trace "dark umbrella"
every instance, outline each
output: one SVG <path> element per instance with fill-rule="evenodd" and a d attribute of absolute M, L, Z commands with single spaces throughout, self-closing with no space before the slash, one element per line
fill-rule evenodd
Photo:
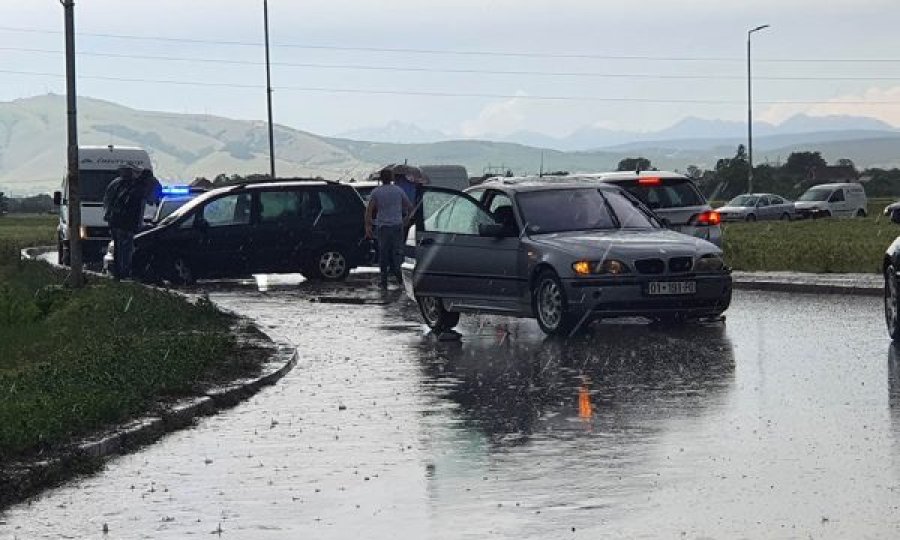
<path fill-rule="evenodd" d="M 410 183 L 429 184 L 429 177 L 418 167 L 405 164 L 391 164 L 383 167 L 374 173 L 373 176 L 377 178 L 381 171 L 387 170 L 395 175 L 403 175 Z"/>

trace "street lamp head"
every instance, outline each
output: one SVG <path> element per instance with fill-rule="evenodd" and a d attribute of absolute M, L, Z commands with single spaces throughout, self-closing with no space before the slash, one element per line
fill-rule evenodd
<path fill-rule="evenodd" d="M 756 32 L 770 27 L 770 25 L 766 24 L 765 25 L 761 25 L 754 28 L 748 31 L 748 35 Z"/>

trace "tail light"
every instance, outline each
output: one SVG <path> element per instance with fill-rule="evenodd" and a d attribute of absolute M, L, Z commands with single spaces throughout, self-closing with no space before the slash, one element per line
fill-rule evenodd
<path fill-rule="evenodd" d="M 713 226 L 721 224 L 721 216 L 719 212 L 712 210 L 706 211 L 699 214 L 695 217 L 695 222 L 700 225 Z"/>
<path fill-rule="evenodd" d="M 644 186 L 657 186 L 661 185 L 661 178 L 657 177 L 643 177 L 638 179 L 638 184 Z"/>

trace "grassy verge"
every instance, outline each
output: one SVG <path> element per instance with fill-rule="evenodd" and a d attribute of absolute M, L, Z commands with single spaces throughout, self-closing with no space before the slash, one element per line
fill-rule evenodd
<path fill-rule="evenodd" d="M 192 304 L 175 295 L 148 289 L 135 284 L 121 284 L 102 280 L 76 291 L 62 287 L 64 273 L 40 262 L 18 261 L 17 250 L 29 244 L 52 242 L 54 221 L 40 218 L 4 218 L 0 218 L 0 461 L 54 446 L 81 434 L 145 413 L 161 399 L 193 393 L 202 381 L 222 378 L 222 374 L 233 370 L 238 345 L 229 329 L 234 321 L 216 310 L 207 300 Z"/>
<path fill-rule="evenodd" d="M 892 241 L 900 234 L 900 227 L 881 215 L 881 211 L 889 201 L 875 200 L 870 202 L 868 217 L 849 219 L 826 219 L 783 222 L 732 223 L 724 225 L 724 237 L 723 248 L 729 265 L 736 270 L 751 271 L 789 271 L 827 273 L 863 273 L 880 272 L 883 254 Z"/>

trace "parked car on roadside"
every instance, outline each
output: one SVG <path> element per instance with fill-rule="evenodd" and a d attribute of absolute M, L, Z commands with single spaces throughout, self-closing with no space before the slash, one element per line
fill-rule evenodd
<path fill-rule="evenodd" d="M 884 295 L 884 305 L 885 319 L 889 334 L 892 340 L 900 341 L 900 292 L 900 236 L 898 236 L 887 249 L 883 257 L 882 270 L 885 282 Z M 887 206 L 884 210 L 884 214 L 889 217 L 893 223 L 900 224 L 900 201 Z"/>
<path fill-rule="evenodd" d="M 866 217 L 868 201 L 863 185 L 856 183 L 833 183 L 813 186 L 797 199 L 795 206 L 798 216 L 805 218 L 838 217 Z"/>
<path fill-rule="evenodd" d="M 133 268 L 138 278 L 150 281 L 166 280 L 176 283 L 191 283 L 197 279 L 239 277 L 257 273 L 301 272 L 308 278 L 334 281 L 345 279 L 351 269 L 364 262 L 369 252 L 368 242 L 364 237 L 364 203 L 357 193 L 350 185 L 327 181 L 279 180 L 271 182 L 238 185 L 212 190 L 197 197 L 166 217 L 156 227 L 136 235 Z"/>
<path fill-rule="evenodd" d="M 787 221 L 793 219 L 796 214 L 794 203 L 778 195 L 766 193 L 741 194 L 716 210 L 720 215 L 722 221 L 745 221 L 752 222 L 760 220 L 782 220 Z"/>
<path fill-rule="evenodd" d="M 667 230 L 653 213 L 625 189 L 603 183 L 569 182 L 549 183 L 537 178 L 531 181 L 486 183 L 462 193 L 438 188 L 422 187 L 414 223 L 408 236 L 406 256 L 402 269 L 407 294 L 417 302 L 425 322 L 437 332 L 454 328 L 462 312 L 483 312 L 534 318 L 546 334 L 566 334 L 592 319 L 638 315 L 670 323 L 705 317 L 718 318 L 730 305 L 732 280 L 720 248 L 707 241 Z"/>
<path fill-rule="evenodd" d="M 600 181 L 621 187 L 636 197 L 660 217 L 664 219 L 666 226 L 676 231 L 721 245 L 722 235 L 719 213 L 712 208 L 690 178 L 677 173 L 664 171 L 632 171 L 569 175 L 562 178 L 580 181 Z"/>

